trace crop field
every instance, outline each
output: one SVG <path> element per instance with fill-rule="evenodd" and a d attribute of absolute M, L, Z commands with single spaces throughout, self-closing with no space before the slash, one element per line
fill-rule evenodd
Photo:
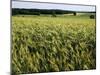
<path fill-rule="evenodd" d="M 69 71 L 80 70 L 84 70 L 95 69 L 96 67 L 96 30 L 95 19 L 90 19 L 88 15 L 76 15 L 78 16 L 67 15 L 54 17 L 46 16 L 36 16 L 28 15 L 24 16 L 22 15 L 18 15 L 16 16 L 12 16 L 12 51 L 11 49 L 12 55 L 12 59 L 11 63 L 12 67 L 12 72 L 13 74 L 28 73 L 33 73 L 50 72 Z"/>

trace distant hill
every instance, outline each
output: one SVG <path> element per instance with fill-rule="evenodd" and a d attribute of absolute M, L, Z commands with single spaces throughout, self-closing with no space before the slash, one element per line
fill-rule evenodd
<path fill-rule="evenodd" d="M 61 14 L 59 15 L 64 14 L 72 14 L 76 15 L 76 13 L 97 13 L 94 11 L 95 12 L 91 11 L 76 11 L 66 10 L 52 9 L 22 9 L 16 8 L 12 8 L 12 15 L 22 14 L 29 15 L 35 15 L 46 14 L 44 15 L 49 14 Z"/>

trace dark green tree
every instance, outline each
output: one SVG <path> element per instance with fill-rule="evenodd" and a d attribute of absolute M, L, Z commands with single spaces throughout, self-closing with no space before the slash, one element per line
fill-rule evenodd
<path fill-rule="evenodd" d="M 56 12 L 54 11 L 52 11 L 52 17 L 56 17 Z"/>
<path fill-rule="evenodd" d="M 76 16 L 76 12 L 74 12 L 73 15 Z"/>

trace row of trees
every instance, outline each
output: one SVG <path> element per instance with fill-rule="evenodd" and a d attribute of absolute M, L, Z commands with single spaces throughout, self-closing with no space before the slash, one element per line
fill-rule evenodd
<path fill-rule="evenodd" d="M 68 11 L 55 9 L 56 10 L 52 9 L 14 9 L 13 7 L 12 11 L 12 15 L 24 14 L 25 15 L 36 15 L 45 14 L 46 15 L 51 14 L 52 16 L 56 16 L 58 14 L 62 15 L 63 14 L 71 14 L 76 15 L 76 12 L 72 11 Z"/>

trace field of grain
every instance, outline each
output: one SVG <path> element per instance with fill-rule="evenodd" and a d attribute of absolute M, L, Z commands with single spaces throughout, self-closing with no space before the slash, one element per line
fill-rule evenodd
<path fill-rule="evenodd" d="M 95 69 L 96 67 L 96 30 L 95 19 L 90 19 L 89 16 L 70 16 L 72 15 L 64 16 L 51 17 L 49 16 L 37 16 L 28 15 L 24 16 L 12 16 L 12 58 L 12 63 L 11 61 L 12 69 L 12 73 L 28 73 L 47 72 L 54 72 L 65 71 L 82 70 Z"/>

